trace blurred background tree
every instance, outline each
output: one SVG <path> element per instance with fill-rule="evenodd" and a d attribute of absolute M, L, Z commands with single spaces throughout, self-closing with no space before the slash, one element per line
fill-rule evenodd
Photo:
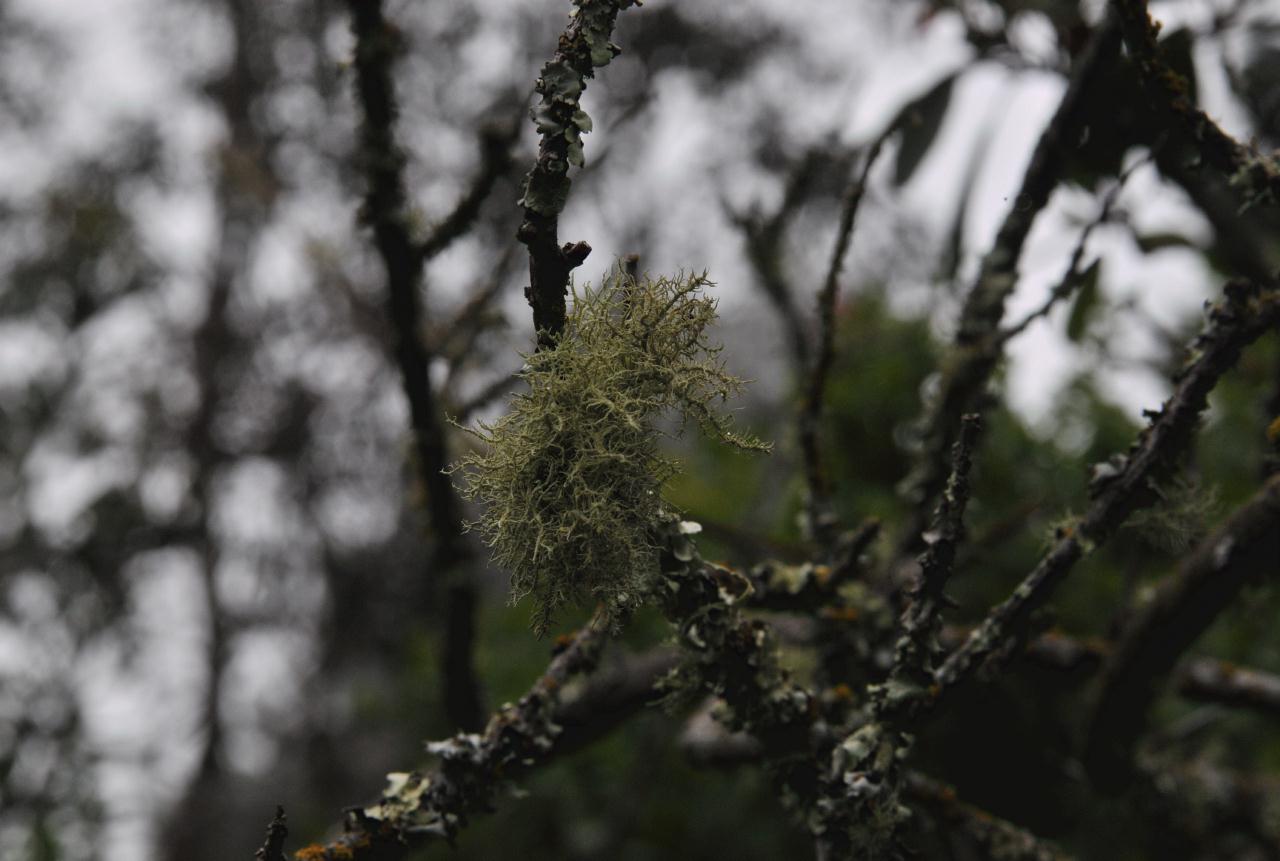
<path fill-rule="evenodd" d="M 453 734 L 442 633 L 460 621 L 430 565 L 442 537 L 431 530 L 378 257 L 355 216 L 362 194 L 349 20 L 342 5 L 276 0 L 0 0 L 0 628 L 0 858 L 219 860 L 251 857 L 273 805 L 286 802 L 294 835 L 323 839 L 344 806 L 375 798 L 389 773 L 417 764 L 421 740 Z M 816 342 L 816 303 L 847 188 L 872 139 L 897 129 L 872 169 L 843 277 L 823 436 L 835 515 L 847 526 L 875 516 L 887 525 L 866 556 L 888 578 L 913 507 L 901 490 L 965 291 L 1015 195 L 1033 146 L 1105 10 L 1095 1 L 687 3 L 653 0 L 621 17 L 614 39 L 624 52 L 596 76 L 584 100 L 595 123 L 561 228 L 595 247 L 577 279 L 596 282 L 624 254 L 655 274 L 707 269 L 718 284 L 728 367 L 758 381 L 739 402 L 741 424 L 777 445 L 773 457 L 753 460 L 690 440 L 670 442 L 685 467 L 669 498 L 705 529 L 702 554 L 740 567 L 810 559 L 796 416 Z M 1087 467 L 1123 451 L 1164 396 L 1207 300 L 1227 276 L 1271 279 L 1280 267 L 1280 212 L 1270 200 L 1242 207 L 1237 188 L 1203 164 L 1193 142 L 1161 130 L 1128 58 L 1118 58 L 1090 93 L 1062 174 L 1028 238 L 1006 320 L 1017 321 L 1044 304 L 1077 244 L 1084 250 L 1069 294 L 1012 340 L 994 381 L 949 621 L 972 626 L 1033 567 L 1055 527 L 1086 507 Z M 395 68 L 413 228 L 428 238 L 419 333 L 441 410 L 464 424 L 501 410 L 532 337 L 516 200 L 537 143 L 527 116 L 531 86 L 564 24 L 565 2 L 489 0 L 464 4 L 388 3 L 404 49 Z M 1099 803 L 1075 759 L 1098 655 L 1053 669 L 1028 658 L 957 706 L 915 754 L 919 765 L 972 803 L 1029 828 L 1083 858 L 1280 858 L 1277 713 L 1170 695 L 1160 701 L 1154 741 L 1199 779 L 1189 807 Z M 464 858 L 783 858 L 812 852 L 757 769 L 699 758 L 696 713 L 648 706 L 646 688 L 625 701 L 630 719 L 527 780 L 529 795 L 474 823 L 456 850 Z M 1278 461 L 1266 426 L 1280 413 L 1280 342 L 1274 334 L 1250 348 L 1216 393 L 1180 485 L 1161 488 L 1167 500 L 1108 544 L 1055 598 L 1050 620 L 1083 643 L 1107 642 L 1203 534 L 1253 494 Z M 1269 2 L 1182 0 L 1152 4 L 1165 54 L 1189 83 L 1189 97 L 1262 153 L 1280 144 L 1280 12 Z M 518 697 L 545 667 L 551 647 L 528 634 L 529 607 L 505 605 L 506 576 L 473 551 L 466 582 L 476 595 L 473 661 L 485 710 Z M 1280 597 L 1264 583 L 1216 620 L 1195 653 L 1280 674 Z M 645 611 L 604 659 L 618 682 L 671 666 L 666 623 Z M 807 684 L 835 686 L 839 669 L 813 655 L 813 629 L 778 613 L 784 660 Z M 980 857 L 936 823 L 919 831 L 924 857 Z M 887 668 L 892 640 L 864 659 Z M 470 442 L 449 429 L 454 455 Z"/>

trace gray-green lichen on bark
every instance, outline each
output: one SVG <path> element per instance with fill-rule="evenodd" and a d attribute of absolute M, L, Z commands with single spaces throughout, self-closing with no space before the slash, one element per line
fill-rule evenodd
<path fill-rule="evenodd" d="M 571 25 L 561 37 L 556 53 L 544 66 L 535 88 L 542 100 L 530 112 L 542 140 L 538 159 L 525 180 L 521 205 L 543 216 L 555 217 L 564 209 L 569 190 L 568 168 L 584 164 L 582 135 L 592 130 L 591 119 L 581 107 L 580 100 L 588 79 L 594 75 L 594 69 L 605 65 L 620 51 L 610 40 L 618 12 L 634 4 L 634 0 L 575 0 Z"/>
<path fill-rule="evenodd" d="M 678 467 L 659 452 L 655 420 L 669 409 L 696 423 L 707 436 L 744 450 L 769 450 L 763 442 L 733 432 L 728 418 L 715 409 L 744 385 L 725 371 L 706 332 L 715 317 L 715 302 L 702 293 L 710 282 L 703 276 L 638 280 L 617 272 L 596 289 L 578 292 L 557 348 L 533 353 L 521 375 L 530 389 L 514 397 L 512 410 L 498 421 L 473 431 L 485 450 L 465 456 L 455 468 L 462 473 L 462 494 L 483 504 L 484 514 L 472 526 L 492 550 L 494 563 L 511 573 L 513 601 L 530 595 L 535 601 L 533 628 L 544 634 L 557 610 L 568 604 L 600 601 L 617 614 L 640 603 L 658 570 L 658 549 L 653 533 L 662 507 L 662 484 Z"/>

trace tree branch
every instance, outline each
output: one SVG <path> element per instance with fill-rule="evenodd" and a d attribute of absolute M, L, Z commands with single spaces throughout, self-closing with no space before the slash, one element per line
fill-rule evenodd
<path fill-rule="evenodd" d="M 535 88 L 542 100 L 530 113 L 541 136 L 537 161 L 525 180 L 521 202 L 525 215 L 516 237 L 530 250 L 530 284 L 525 295 L 531 305 L 539 349 L 553 348 L 564 326 L 567 284 L 570 272 L 584 261 L 591 249 L 585 241 L 560 246 L 558 238 L 558 218 L 566 203 L 571 184 L 568 174 L 570 166 L 583 166 L 581 135 L 591 130 L 591 120 L 580 105 L 581 96 L 596 68 L 606 65 L 620 51 L 610 40 L 618 13 L 637 2 L 633 0 L 576 0 L 569 27 L 561 34 L 556 51 L 543 68 Z"/>
<path fill-rule="evenodd" d="M 1125 44 L 1135 61 L 1141 82 L 1156 112 L 1163 117 L 1169 128 L 1177 128 L 1197 143 L 1197 156 L 1218 170 L 1238 189 L 1245 207 L 1262 204 L 1274 206 L 1280 203 L 1280 162 L 1238 142 L 1193 104 L 1188 94 L 1187 81 L 1164 61 L 1156 39 L 1161 26 L 1151 19 L 1146 0 L 1112 0 L 1110 6 L 1121 25 Z"/>
<path fill-rule="evenodd" d="M 367 186 L 361 218 L 372 227 L 387 277 L 387 312 L 395 331 L 395 356 L 410 411 L 417 468 L 436 541 L 432 573 L 443 580 L 445 588 L 443 669 L 446 714 L 457 727 L 478 727 L 484 713 L 472 660 L 474 587 L 460 580 L 457 568 L 471 556 L 462 538 L 461 511 L 450 480 L 443 471 L 449 462 L 440 410 L 430 378 L 431 353 L 421 337 L 423 315 L 419 290 L 423 256 L 411 237 L 403 175 L 406 158 L 395 140 L 395 123 L 398 111 L 390 68 L 399 50 L 397 33 L 383 17 L 381 0 L 348 0 L 354 36 L 357 95 L 364 114 L 360 132 L 360 156 Z"/>
<path fill-rule="evenodd" d="M 820 324 L 818 348 L 811 368 L 800 418 L 800 441 L 808 490 L 808 513 L 809 531 L 824 549 L 831 543 L 835 520 L 830 501 L 830 483 L 823 467 L 819 437 L 827 380 L 834 357 L 835 316 L 839 286 L 839 276 L 850 244 L 856 216 L 865 192 L 869 173 L 885 141 L 896 129 L 896 123 L 871 142 L 863 158 L 863 165 L 855 180 L 846 191 L 834 248 L 825 279 L 817 300 Z"/>
<path fill-rule="evenodd" d="M 1280 322 L 1280 290 L 1237 281 L 1225 286 L 1226 298 L 1211 309 L 1208 326 L 1192 345 L 1192 359 L 1179 373 L 1175 390 L 1126 455 L 1114 456 L 1108 463 L 1096 465 L 1090 487 L 1092 503 L 1078 523 L 1060 530 L 1053 546 L 1007 600 L 993 609 L 964 645 L 951 654 L 935 676 L 942 696 L 969 679 L 982 663 L 999 652 L 1011 650 L 1022 638 L 1031 613 L 1044 603 L 1077 561 L 1109 538 L 1132 512 L 1155 501 L 1155 484 L 1170 474 L 1190 443 L 1210 391 L 1225 372 L 1233 366 L 1243 348 Z"/>
<path fill-rule="evenodd" d="M 268 826 L 266 839 L 262 847 L 255 852 L 255 860 L 260 861 L 287 861 L 284 852 L 284 845 L 288 832 L 286 825 L 286 819 L 283 807 L 277 806 L 275 815 Z"/>
<path fill-rule="evenodd" d="M 923 536 L 926 548 L 920 559 L 920 575 L 901 618 L 901 635 L 896 643 L 894 660 L 887 684 L 881 687 L 876 701 L 878 714 L 889 719 L 906 717 L 928 696 L 933 680 L 933 652 L 936 648 L 935 639 L 941 625 L 941 612 L 948 602 L 945 591 L 964 532 L 963 518 L 970 494 L 969 474 L 981 421 L 977 415 L 969 414 L 963 417 L 960 435 L 953 448 L 951 473 L 929 531 Z"/>
<path fill-rule="evenodd" d="M 518 136 L 519 126 L 513 123 L 507 129 L 488 125 L 482 128 L 479 137 L 481 156 L 480 171 L 473 179 L 470 187 L 449 215 L 442 221 L 418 247 L 418 251 L 424 261 L 430 260 L 444 250 L 465 232 L 475 221 L 482 205 L 497 181 L 511 169 L 512 161 L 510 150 Z"/>
<path fill-rule="evenodd" d="M 1119 30 L 1113 15 L 1106 16 L 1079 59 L 1058 108 L 1038 140 L 1018 192 L 989 253 L 983 259 L 980 270 L 964 304 L 953 352 L 944 370 L 939 391 L 926 406 L 921 422 L 920 447 L 911 472 L 901 485 L 914 510 L 900 536 L 900 554 L 911 555 L 919 546 L 919 537 L 947 477 L 949 451 L 959 431 L 962 414 L 981 411 L 982 394 L 1003 353 L 998 333 L 1006 301 L 1016 288 L 1018 260 L 1037 214 L 1042 210 L 1056 186 L 1066 158 L 1079 138 L 1079 116 L 1088 96 L 1119 49 Z"/>
<path fill-rule="evenodd" d="M 451 843 L 473 815 L 490 811 L 497 792 L 504 785 L 550 759 L 561 731 L 557 721 L 559 698 L 567 682 L 596 668 L 605 641 L 607 624 L 599 612 L 582 630 L 562 641 L 560 650 L 541 677 L 515 705 L 509 704 L 491 717 L 483 734 L 460 733 L 448 740 L 427 744 L 428 752 L 439 758 L 440 764 L 426 775 L 415 772 L 388 775 L 391 784 L 377 805 L 348 811 L 344 835 L 327 844 L 305 847 L 295 854 L 296 861 L 391 861 L 408 857 L 411 852 L 440 839 Z"/>
<path fill-rule="evenodd" d="M 1131 781 L 1133 748 L 1144 730 L 1150 705 L 1159 694 L 1179 658 L 1250 581 L 1262 575 L 1280 576 L 1280 476 L 1273 478 L 1201 545 L 1176 574 L 1164 580 L 1127 628 L 1105 667 L 1101 690 L 1093 714 L 1083 761 L 1096 787 L 1117 792 Z M 1190 676 L 1190 684 L 1209 682 L 1213 675 Z"/>

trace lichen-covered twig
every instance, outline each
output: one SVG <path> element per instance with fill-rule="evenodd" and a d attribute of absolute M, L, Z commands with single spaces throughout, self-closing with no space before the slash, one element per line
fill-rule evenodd
<path fill-rule="evenodd" d="M 891 857 L 899 852 L 899 830 L 909 814 L 901 802 L 902 763 L 911 745 L 912 720 L 933 697 L 933 654 L 942 610 L 946 602 L 945 590 L 964 531 L 963 517 L 969 498 L 969 472 L 981 420 L 975 415 L 966 415 L 952 453 L 952 470 L 929 531 L 924 538 L 926 548 L 920 558 L 921 573 L 903 613 L 893 662 L 886 682 L 870 687 L 870 701 L 863 722 L 835 746 L 821 780 L 821 799 L 814 805 L 818 856 L 834 858 L 855 857 Z"/>
<path fill-rule="evenodd" d="M 835 244 L 825 278 L 817 299 L 820 327 L 816 354 L 812 361 L 799 423 L 799 434 L 808 491 L 808 515 L 809 531 L 820 546 L 826 548 L 831 542 L 835 521 L 830 499 L 830 481 L 823 467 L 820 434 L 826 384 L 834 358 L 834 345 L 839 278 L 852 236 L 856 216 L 865 193 L 869 173 L 886 139 L 897 129 L 892 126 L 870 144 L 863 158 L 862 167 L 845 193 Z"/>
<path fill-rule="evenodd" d="M 1221 173 L 1237 188 L 1245 207 L 1264 204 L 1274 206 L 1280 203 L 1280 158 L 1265 155 L 1237 141 L 1192 103 L 1188 95 L 1188 82 L 1163 59 L 1157 40 L 1159 26 L 1150 16 L 1147 0 L 1112 0 L 1111 7 L 1121 24 L 1124 42 L 1135 62 L 1143 88 L 1150 98 L 1152 106 L 1171 128 L 1179 130 L 1196 143 L 1198 157 Z"/>
<path fill-rule="evenodd" d="M 285 815 L 283 807 L 277 806 L 275 815 L 268 826 L 267 833 L 263 846 L 255 852 L 255 860 L 260 861 L 286 861 L 284 850 L 285 840 L 288 834 Z"/>
<path fill-rule="evenodd" d="M 1086 50 L 1079 56 L 1068 86 L 1054 114 L 1037 142 L 1018 192 L 965 300 L 953 351 L 945 365 L 938 389 L 926 405 L 920 424 L 919 449 L 911 472 L 901 487 L 914 507 L 900 534 L 900 555 L 911 556 L 919 549 L 919 538 L 947 478 L 950 449 L 959 431 L 962 414 L 981 411 L 983 393 L 1002 355 L 1002 341 L 998 335 L 1006 301 L 1016 288 L 1018 260 L 1037 213 L 1043 209 L 1059 179 L 1068 154 L 1079 138 L 1079 115 L 1097 82 L 1119 49 L 1120 37 L 1114 17 L 1108 14 L 1099 25 Z"/>
<path fill-rule="evenodd" d="M 458 578 L 458 567 L 470 557 L 464 540 L 459 507 L 451 482 L 442 472 L 449 462 L 441 413 L 429 374 L 432 355 L 421 337 L 422 311 L 419 288 L 423 257 L 411 234 L 404 180 L 405 157 L 396 140 L 395 123 L 398 111 L 391 71 L 399 46 L 397 32 L 384 19 L 381 0 L 348 0 L 355 43 L 356 89 L 363 116 L 360 132 L 360 158 L 367 186 L 361 218 L 372 228 L 387 277 L 387 311 L 395 333 L 394 353 L 409 406 L 416 462 L 436 543 L 431 568 L 445 594 L 443 668 L 446 712 L 452 722 L 462 728 L 476 728 L 484 714 L 472 660 L 474 595 L 472 586 Z"/>
<path fill-rule="evenodd" d="M 552 756 L 561 731 L 556 719 L 560 693 L 573 677 L 591 672 L 597 666 L 608 628 L 603 614 L 597 614 L 587 626 L 561 644 L 560 650 L 541 677 L 515 705 L 508 704 L 493 716 L 482 734 L 461 733 L 446 741 L 430 743 L 427 751 L 439 759 L 439 765 L 429 773 L 398 773 L 389 775 L 390 784 L 378 804 L 348 812 L 343 836 L 327 844 L 305 847 L 295 854 L 296 861 L 388 861 L 405 858 L 414 850 L 434 841 L 452 841 L 473 815 L 489 812 L 498 791 Z"/>
<path fill-rule="evenodd" d="M 953 448 L 951 473 L 929 530 L 923 538 L 926 549 L 920 556 L 920 575 L 909 595 L 909 602 L 902 616 L 900 637 L 896 643 L 894 661 L 887 683 L 879 689 L 878 710 L 882 718 L 900 719 L 909 715 L 917 703 L 928 698 L 933 679 L 933 657 L 942 611 L 948 602 L 945 592 L 964 533 L 963 519 L 970 492 L 969 473 L 981 421 L 977 415 L 969 414 L 963 417 L 960 434 Z"/>
<path fill-rule="evenodd" d="M 1188 558 L 1176 574 L 1159 584 L 1151 601 L 1145 604 L 1127 627 L 1104 669 L 1102 685 L 1092 719 L 1084 760 L 1094 784 L 1109 791 L 1125 787 L 1132 775 L 1133 750 L 1143 731 L 1149 707 L 1164 686 L 1178 659 L 1251 580 L 1263 576 L 1280 576 L 1280 476 L 1276 476 L 1238 510 Z"/>
<path fill-rule="evenodd" d="M 670 516 L 662 528 L 665 546 L 661 578 L 654 591 L 664 614 L 675 628 L 685 659 L 667 683 L 674 695 L 713 696 L 720 701 L 716 716 L 730 731 L 750 733 L 759 743 L 762 755 L 785 806 L 803 817 L 817 797 L 820 740 L 814 734 L 817 701 L 780 666 L 772 629 L 763 621 L 746 617 L 738 607 L 752 593 L 752 582 L 742 574 L 701 561 L 689 535 L 699 530 L 697 526 Z"/>
<path fill-rule="evenodd" d="M 571 184 L 569 167 L 583 165 L 582 135 L 591 130 L 591 120 L 581 107 L 580 99 L 595 69 L 605 65 L 620 51 L 610 40 L 618 13 L 632 5 L 639 5 L 633 0 L 575 0 L 570 23 L 559 39 L 556 51 L 543 68 L 535 88 L 541 99 L 531 112 L 541 138 L 536 163 L 525 179 L 521 202 L 525 215 L 516 236 L 528 248 L 530 257 L 530 284 L 526 294 L 532 308 L 539 349 L 553 348 L 564 326 L 569 273 L 583 262 L 591 250 L 587 242 L 559 245 L 557 220 L 566 203 Z"/>
<path fill-rule="evenodd" d="M 1210 392 L 1224 373 L 1234 365 L 1242 349 L 1280 322 L 1280 290 L 1239 281 L 1226 284 L 1225 297 L 1210 309 L 1208 326 L 1192 345 L 1192 355 L 1175 380 L 1175 391 L 1158 412 L 1151 413 L 1151 422 L 1126 455 L 1114 456 L 1108 463 L 1096 465 L 1090 487 L 1092 501 L 1084 516 L 1073 524 L 1060 529 L 1052 547 L 1006 601 L 995 607 L 962 647 L 954 651 L 935 675 L 942 696 L 969 679 L 990 656 L 1013 649 L 1024 636 L 1031 613 L 1045 602 L 1077 561 L 1113 535 L 1131 513 L 1155 501 L 1157 483 L 1170 475 L 1190 443 Z"/>

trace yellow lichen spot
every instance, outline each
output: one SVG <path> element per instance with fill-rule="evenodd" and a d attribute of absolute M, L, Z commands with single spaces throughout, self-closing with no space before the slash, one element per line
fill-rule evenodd
<path fill-rule="evenodd" d="M 298 849 L 294 854 L 295 861 L 328 861 L 328 855 L 325 847 L 319 844 L 314 844 Z"/>
<path fill-rule="evenodd" d="M 858 608 L 854 607 L 824 607 L 821 612 L 822 617 L 832 621 L 853 623 L 858 620 L 860 614 Z"/>
<path fill-rule="evenodd" d="M 831 694 L 833 698 L 839 701 L 851 701 L 853 698 L 853 692 L 849 685 L 841 683 L 834 686 L 831 690 Z"/>
<path fill-rule="evenodd" d="M 1269 443 L 1273 445 L 1280 445 L 1280 415 L 1277 415 L 1268 426 L 1266 432 L 1266 437 Z"/>
<path fill-rule="evenodd" d="M 813 568 L 813 578 L 819 585 L 825 587 L 830 581 L 832 577 L 832 571 L 831 566 L 820 564 Z"/>

